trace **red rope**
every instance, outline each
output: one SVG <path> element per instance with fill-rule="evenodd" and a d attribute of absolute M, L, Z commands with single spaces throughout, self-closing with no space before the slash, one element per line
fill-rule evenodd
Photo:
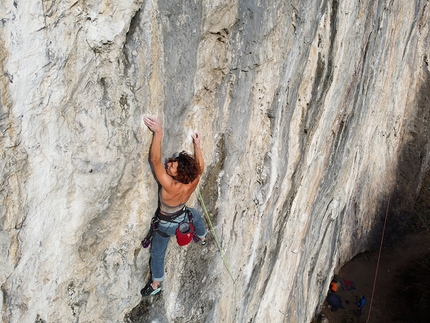
<path fill-rule="evenodd" d="M 388 215 L 389 205 L 390 205 L 391 193 L 388 200 L 388 201 L 385 218 L 384 223 L 381 240 L 378 257 L 377 263 L 374 280 L 372 291 L 372 293 L 369 307 L 368 316 L 366 323 L 368 323 L 370 319 L 370 317 L 372 306 L 374 294 L 375 291 L 377 278 L 379 266 L 382 250 L 383 243 L 385 230 L 386 226 L 387 219 Z"/>

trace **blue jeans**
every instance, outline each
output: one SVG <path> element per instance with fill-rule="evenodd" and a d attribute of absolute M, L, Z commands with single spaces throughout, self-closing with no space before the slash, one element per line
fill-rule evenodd
<path fill-rule="evenodd" d="M 152 241 L 150 255 L 151 253 L 150 266 L 153 281 L 164 281 L 164 261 L 167 248 L 169 241 L 171 236 L 175 235 L 176 229 L 178 227 L 178 223 L 182 222 L 186 216 L 184 212 L 184 214 L 175 219 L 175 223 L 164 221 L 160 221 L 158 225 L 158 230 L 165 233 L 169 237 L 164 237 L 159 234 L 155 232 Z M 199 238 L 204 238 L 207 233 L 200 212 L 197 210 L 192 208 L 188 208 L 191 212 L 193 216 L 193 223 L 196 233 Z"/>

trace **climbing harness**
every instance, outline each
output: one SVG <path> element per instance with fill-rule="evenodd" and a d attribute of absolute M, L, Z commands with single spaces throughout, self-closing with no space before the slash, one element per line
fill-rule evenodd
<path fill-rule="evenodd" d="M 170 216 L 166 216 L 160 213 L 159 207 L 157 210 L 154 217 L 151 220 L 151 224 L 147 234 L 145 238 L 141 242 L 143 248 L 148 248 L 153 240 L 154 234 L 158 234 L 163 237 L 171 237 L 164 232 L 158 229 L 160 221 L 165 221 L 170 223 L 169 225 L 173 223 L 178 225 L 175 231 L 177 242 L 179 246 L 184 246 L 189 244 L 193 239 L 196 243 L 200 240 L 197 236 L 194 229 L 192 212 L 186 207 L 174 213 Z M 186 213 L 185 219 L 180 222 L 174 221 L 179 217 L 185 213 Z"/>

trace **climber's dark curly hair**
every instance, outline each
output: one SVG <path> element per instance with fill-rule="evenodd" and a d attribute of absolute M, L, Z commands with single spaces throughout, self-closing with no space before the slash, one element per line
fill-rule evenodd
<path fill-rule="evenodd" d="M 177 172 L 177 176 L 175 176 L 175 180 L 184 184 L 188 184 L 192 182 L 201 174 L 201 170 L 199 165 L 196 160 L 185 151 L 181 151 L 173 160 L 178 162 Z"/>

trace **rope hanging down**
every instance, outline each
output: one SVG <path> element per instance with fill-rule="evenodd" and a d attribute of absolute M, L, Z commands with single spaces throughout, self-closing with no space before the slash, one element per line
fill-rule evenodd
<path fill-rule="evenodd" d="M 369 323 L 371 311 L 374 293 L 376 287 L 376 283 L 379 266 L 380 259 L 381 255 L 383 242 L 385 231 L 388 214 L 389 206 L 390 205 L 391 193 L 388 200 L 386 213 L 384 223 L 380 246 L 377 264 L 371 298 L 369 309 L 368 316 L 366 323 Z M 419 42 L 417 41 L 415 47 L 412 67 L 412 71 L 416 70 L 415 66 L 417 61 L 416 57 L 419 50 L 417 50 Z M 420 17 L 419 18 L 420 23 L 418 25 L 418 33 L 421 33 L 421 26 L 423 25 L 424 9 L 423 9 Z M 409 87 L 407 93 L 406 102 L 409 102 L 409 98 L 411 91 L 411 83 L 409 83 Z M 401 129 L 404 129 L 405 123 L 406 118 L 402 118 L 402 122 Z M 395 26 L 394 32 L 396 32 L 397 26 Z M 397 11 L 396 13 L 395 20 L 397 20 Z M 374 7 L 375 2 L 374 0 L 373 5 Z M 384 83 L 385 86 L 385 80 Z"/>
<path fill-rule="evenodd" d="M 199 187 L 197 186 L 196 192 L 197 192 L 199 200 L 203 208 L 205 217 L 209 225 L 210 229 L 211 232 L 214 237 L 217 246 L 219 250 L 225 267 L 231 279 L 232 280 L 234 293 L 233 298 L 233 307 L 235 312 L 233 322 L 237 321 L 236 320 L 236 292 L 237 286 L 236 281 L 234 278 L 229 265 L 225 257 L 223 249 L 217 236 L 211 220 L 206 207 L 204 200 L 200 191 Z"/>
<path fill-rule="evenodd" d="M 368 323 L 370 319 L 370 317 L 372 306 L 374 294 L 374 292 L 376 288 L 376 284 L 379 266 L 382 250 L 383 243 L 386 225 L 388 214 L 391 196 L 390 194 L 388 201 L 385 218 L 384 223 L 381 240 L 378 257 L 377 263 L 374 280 L 369 308 L 368 317 L 366 323 Z"/>

